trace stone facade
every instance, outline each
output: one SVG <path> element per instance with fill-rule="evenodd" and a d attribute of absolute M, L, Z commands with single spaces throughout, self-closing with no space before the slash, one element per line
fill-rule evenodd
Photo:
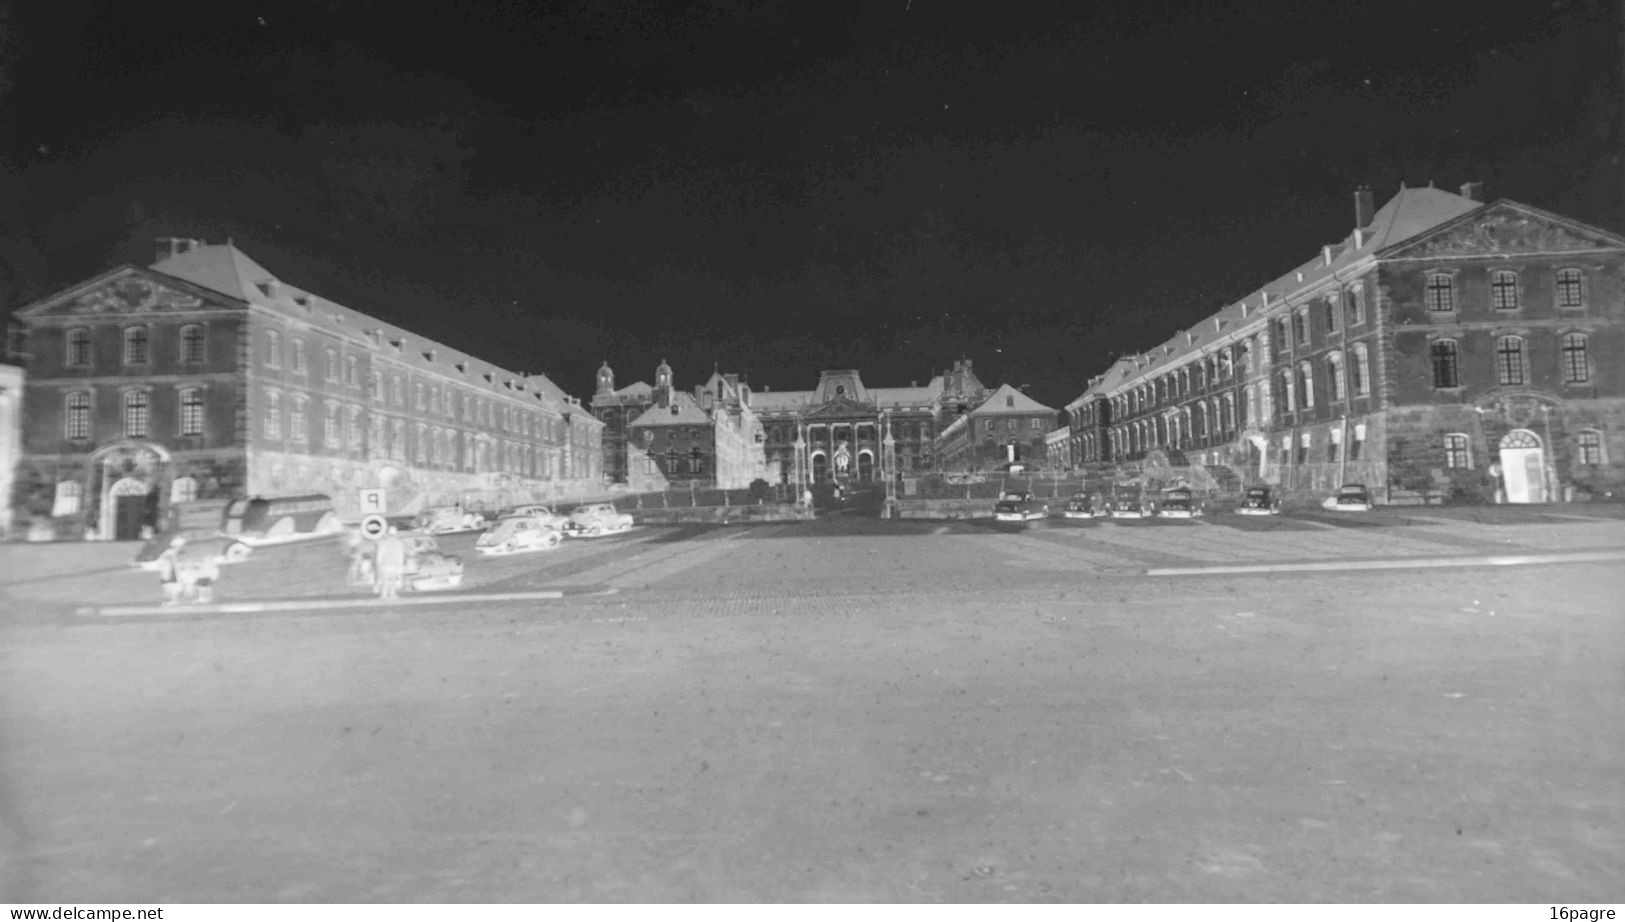
<path fill-rule="evenodd" d="M 1073 463 L 1140 460 L 1157 451 L 1177 465 L 1228 468 L 1242 481 L 1270 483 L 1299 498 L 1323 496 L 1344 482 L 1363 482 L 1384 502 L 1546 501 L 1619 490 L 1625 393 L 1621 357 L 1625 355 L 1625 238 L 1512 201 L 1482 204 L 1471 184 L 1459 196 L 1432 188 L 1403 190 L 1378 211 L 1368 189 L 1356 193 L 1356 228 L 1349 238 L 1153 350 L 1119 360 L 1067 406 Z"/>
<path fill-rule="evenodd" d="M 0 364 L 0 539 L 10 535 L 13 518 L 13 509 L 9 500 L 13 493 L 13 481 L 21 454 L 21 435 L 24 374 L 21 367 Z"/>
<path fill-rule="evenodd" d="M 25 393 L 24 456 L 13 497 L 30 520 L 49 522 L 56 537 L 131 538 L 155 524 L 171 502 L 248 494 L 328 493 L 343 518 L 357 517 L 359 489 L 384 487 L 391 512 L 406 513 L 444 501 L 484 507 L 588 494 L 600 485 L 599 422 L 544 377 L 510 372 L 286 284 L 233 247 L 179 241 L 151 267 L 122 266 L 27 306 L 16 315 L 25 328 L 28 377 Z"/>
<path fill-rule="evenodd" d="M 617 418 L 631 417 L 615 450 L 607 437 L 606 451 L 617 450 L 625 457 L 626 483 L 639 491 L 664 489 L 673 484 L 702 484 L 727 489 L 744 488 L 757 479 L 767 480 L 771 473 L 763 449 L 765 434 L 751 405 L 751 389 L 733 374 L 716 373 L 690 393 L 675 389 L 672 368 L 663 361 L 656 369 L 656 384 L 648 390 L 648 402 L 642 401 L 642 390 L 635 385 L 624 394 L 613 389 L 613 373 L 601 369 L 594 406 L 606 415 L 606 432 L 610 432 Z M 642 406 L 635 416 L 630 410 Z"/>
<path fill-rule="evenodd" d="M 945 471 L 985 471 L 1012 462 L 1042 463 L 1047 455 L 1046 439 L 1060 417 L 1059 412 L 1037 402 L 1009 385 L 1005 384 L 947 426 L 939 438 L 941 469 Z"/>

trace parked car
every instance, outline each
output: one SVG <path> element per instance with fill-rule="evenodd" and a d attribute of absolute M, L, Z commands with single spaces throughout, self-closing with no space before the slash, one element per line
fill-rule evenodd
<path fill-rule="evenodd" d="M 248 548 L 322 538 L 342 534 L 344 529 L 330 497 L 324 494 L 300 494 L 292 495 L 244 497 L 231 501 L 224 510 L 221 531 L 243 545 L 239 558 L 247 556 Z"/>
<path fill-rule="evenodd" d="M 1048 514 L 1048 505 L 1041 502 L 1028 492 L 1004 492 L 996 503 L 994 509 L 994 517 L 996 521 L 1007 522 L 1024 522 L 1046 518 Z"/>
<path fill-rule="evenodd" d="M 434 534 L 443 534 L 456 532 L 478 530 L 485 526 L 485 516 L 481 513 L 456 505 L 428 507 L 418 514 L 413 521 L 413 527 Z"/>
<path fill-rule="evenodd" d="M 1088 519 L 1103 514 L 1097 506 L 1094 495 L 1087 492 L 1076 492 L 1068 501 L 1062 514 L 1064 518 L 1075 519 Z"/>
<path fill-rule="evenodd" d="M 1143 487 L 1138 482 L 1114 485 L 1105 505 L 1105 511 L 1112 518 L 1144 518 L 1156 515 L 1156 502 L 1145 499 Z"/>
<path fill-rule="evenodd" d="M 1256 486 L 1247 488 L 1236 513 L 1243 515 L 1280 515 L 1281 503 L 1279 498 L 1275 497 L 1271 488 L 1266 486 Z"/>
<path fill-rule="evenodd" d="M 1342 485 L 1335 494 L 1322 501 L 1323 508 L 1334 511 L 1349 512 L 1369 512 L 1373 505 L 1369 491 L 1364 484 L 1351 483 Z"/>
<path fill-rule="evenodd" d="M 631 515 L 618 511 L 612 503 L 601 502 L 585 504 L 572 511 L 568 518 L 568 535 L 579 537 L 594 537 L 599 535 L 627 531 L 633 526 L 634 521 Z"/>
<path fill-rule="evenodd" d="M 499 520 L 482 534 L 475 542 L 476 549 L 484 555 L 504 555 L 556 548 L 563 540 L 563 532 L 550 521 L 550 516 L 522 514 L 507 516 Z"/>
<path fill-rule="evenodd" d="M 460 586 L 464 573 L 464 564 L 459 557 L 443 554 L 437 551 L 431 551 L 409 556 L 403 582 L 405 587 L 413 591 L 432 591 Z"/>
<path fill-rule="evenodd" d="M 569 520 L 568 516 L 557 512 L 547 504 L 528 504 L 518 506 L 502 513 L 500 518 L 507 518 L 517 516 L 527 516 L 538 517 L 550 524 L 556 529 L 562 531 L 566 529 Z"/>
<path fill-rule="evenodd" d="M 218 529 L 194 528 L 171 532 L 161 532 L 145 543 L 132 560 L 133 564 L 143 570 L 152 571 L 157 569 L 159 557 L 177 537 L 185 540 L 186 554 L 194 556 L 212 555 L 217 563 L 228 563 L 239 562 L 248 556 L 251 549 L 234 538 L 223 536 Z"/>
<path fill-rule="evenodd" d="M 1193 491 L 1185 487 L 1175 487 L 1164 492 L 1155 512 L 1158 516 L 1170 518 L 1190 518 L 1202 516 L 1205 512 L 1204 504 L 1194 496 Z"/>

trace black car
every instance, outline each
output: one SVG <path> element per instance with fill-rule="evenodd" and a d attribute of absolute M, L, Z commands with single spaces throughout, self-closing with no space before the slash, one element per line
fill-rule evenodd
<path fill-rule="evenodd" d="M 1236 511 L 1242 515 L 1280 515 L 1281 501 L 1274 495 L 1272 489 L 1266 486 L 1249 487 Z"/>
<path fill-rule="evenodd" d="M 1093 494 L 1080 491 L 1072 495 L 1062 513 L 1064 518 L 1077 518 L 1082 519 L 1093 518 L 1102 513 L 1097 507 Z"/>
<path fill-rule="evenodd" d="M 1336 494 L 1326 499 L 1322 504 L 1324 508 L 1334 511 L 1355 512 L 1369 512 L 1373 505 L 1369 490 L 1364 484 L 1350 483 L 1341 486 Z"/>
<path fill-rule="evenodd" d="M 1156 512 L 1158 516 L 1172 518 L 1192 518 L 1204 515 L 1203 504 L 1197 499 L 1189 488 L 1177 487 L 1164 492 L 1160 505 Z"/>
<path fill-rule="evenodd" d="M 1144 518 L 1156 515 L 1157 503 L 1146 500 L 1142 486 L 1136 484 L 1119 484 L 1114 486 L 1105 504 L 1105 511 L 1112 518 Z"/>
<path fill-rule="evenodd" d="M 1023 522 L 1045 518 L 1048 514 L 1048 507 L 1028 492 L 1007 492 L 1002 494 L 994 509 L 994 519 L 1003 522 Z"/>

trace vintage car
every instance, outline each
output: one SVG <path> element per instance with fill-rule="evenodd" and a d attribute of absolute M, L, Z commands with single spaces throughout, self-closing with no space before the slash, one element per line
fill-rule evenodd
<path fill-rule="evenodd" d="M 1168 518 L 1190 518 L 1202 516 L 1205 512 L 1204 504 L 1194 496 L 1193 491 L 1185 487 L 1175 487 L 1164 492 L 1153 514 Z"/>
<path fill-rule="evenodd" d="M 1275 497 L 1271 488 L 1266 486 L 1254 486 L 1247 489 L 1236 511 L 1239 515 L 1279 515 L 1282 507 L 1279 498 Z"/>
<path fill-rule="evenodd" d="M 1364 484 L 1351 483 L 1342 485 L 1335 494 L 1323 501 L 1322 507 L 1332 511 L 1349 512 L 1369 512 L 1373 505 L 1369 491 Z"/>
<path fill-rule="evenodd" d="M 1144 518 L 1156 515 L 1156 503 L 1146 499 L 1143 489 L 1138 483 L 1116 484 L 1112 489 L 1104 504 L 1104 512 L 1113 519 L 1124 518 Z"/>
<path fill-rule="evenodd" d="M 994 509 L 994 517 L 996 521 L 1007 522 L 1024 522 L 1046 518 L 1048 514 L 1048 506 L 1037 499 L 1030 492 L 1004 492 L 996 503 Z"/>
<path fill-rule="evenodd" d="M 553 508 L 545 504 L 528 504 L 515 507 L 502 513 L 500 518 L 507 518 L 517 516 L 527 516 L 538 517 L 560 531 L 566 530 L 569 519 L 567 515 L 556 512 Z"/>
<path fill-rule="evenodd" d="M 1104 513 L 1097 506 L 1094 495 L 1087 492 L 1075 492 L 1068 501 L 1062 514 L 1064 518 L 1075 519 L 1090 519 Z"/>
<path fill-rule="evenodd" d="M 485 525 L 485 516 L 481 513 L 469 510 L 457 505 L 448 506 L 432 506 L 425 509 L 414 518 L 413 527 L 431 534 L 441 534 L 482 529 Z"/>
<path fill-rule="evenodd" d="M 151 571 L 157 569 L 160 556 L 176 538 L 184 539 L 185 553 L 191 556 L 212 555 L 218 563 L 232 563 L 241 561 L 249 555 L 251 548 L 233 538 L 221 535 L 218 529 L 194 528 L 171 532 L 161 532 L 145 543 L 132 560 L 133 564 L 141 569 Z"/>
<path fill-rule="evenodd" d="M 502 517 L 475 541 L 475 548 L 485 555 L 503 555 L 542 550 L 549 550 L 558 546 L 563 540 L 562 530 L 552 522 L 552 516 L 522 514 Z"/>
<path fill-rule="evenodd" d="M 461 586 L 465 565 L 459 557 L 443 554 L 437 551 L 428 551 L 409 556 L 403 582 L 404 587 L 413 591 L 431 591 Z"/>
<path fill-rule="evenodd" d="M 628 531 L 634 524 L 632 516 L 618 511 L 611 502 L 587 503 L 572 511 L 568 517 L 567 534 L 577 537 L 593 537 L 604 534 Z"/>

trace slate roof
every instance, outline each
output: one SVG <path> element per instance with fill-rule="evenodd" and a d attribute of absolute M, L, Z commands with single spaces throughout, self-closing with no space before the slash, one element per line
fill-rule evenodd
<path fill-rule="evenodd" d="M 685 392 L 673 391 L 670 406 L 654 405 L 648 408 L 629 424 L 630 427 L 675 425 L 680 426 L 711 425 L 712 421 L 710 415 L 700 408 L 693 396 Z M 677 409 L 675 414 L 671 411 Z"/>
<path fill-rule="evenodd" d="M 1009 384 L 1003 384 L 982 403 L 969 412 L 975 414 L 986 415 L 995 414 L 1000 415 L 1046 413 L 1055 416 L 1057 411 L 1040 403 Z"/>
<path fill-rule="evenodd" d="M 563 414 L 578 404 L 545 375 L 517 373 L 290 285 L 230 244 L 205 245 L 160 260 L 151 266 L 152 271 L 176 278 L 275 312 L 350 340 L 370 343 L 393 360 L 494 392 L 528 397 Z M 581 417 L 603 425 L 584 412 Z"/>
<path fill-rule="evenodd" d="M 914 387 L 865 387 L 866 392 L 878 409 L 927 406 L 941 397 L 944 378 L 938 374 L 927 385 Z M 795 391 L 769 391 L 751 390 L 750 405 L 757 413 L 788 412 L 817 406 L 817 390 Z"/>

